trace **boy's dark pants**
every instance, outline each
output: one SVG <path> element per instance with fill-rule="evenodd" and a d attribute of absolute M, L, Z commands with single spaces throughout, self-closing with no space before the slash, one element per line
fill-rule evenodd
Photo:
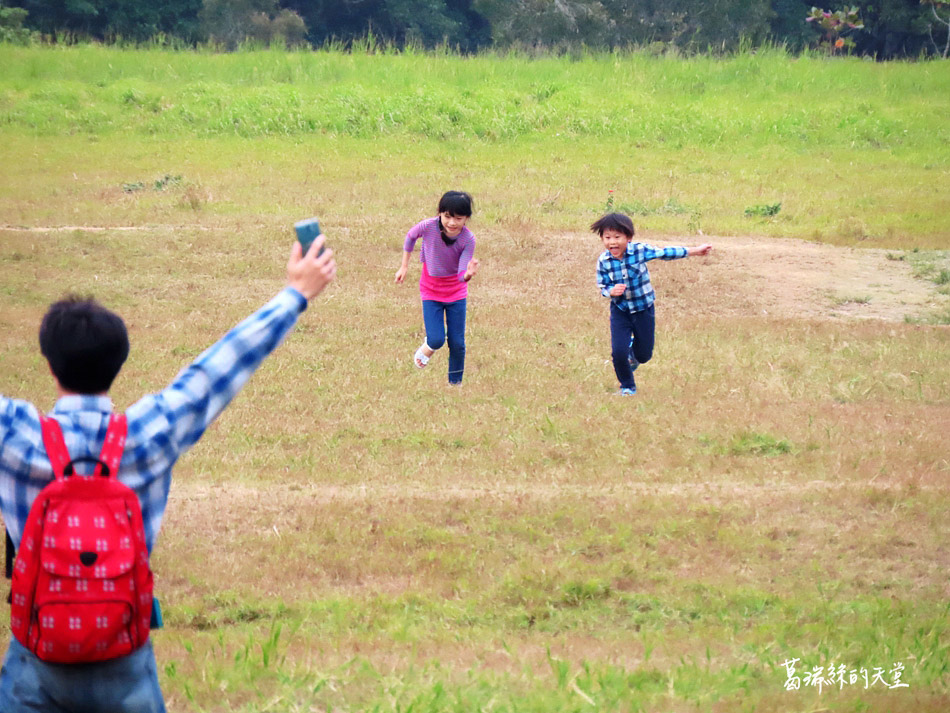
<path fill-rule="evenodd" d="M 655 336 L 655 315 L 654 306 L 650 305 L 646 310 L 631 313 L 619 309 L 614 302 L 610 304 L 611 353 L 614 369 L 621 387 L 635 389 L 635 383 L 630 361 L 631 357 L 640 363 L 645 363 L 652 358 Z M 631 346 L 631 335 L 633 339 Z"/>

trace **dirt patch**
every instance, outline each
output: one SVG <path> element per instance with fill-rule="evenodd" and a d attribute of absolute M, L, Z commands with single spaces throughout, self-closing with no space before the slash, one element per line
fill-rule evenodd
<path fill-rule="evenodd" d="M 792 239 L 764 238 L 708 237 L 702 240 L 712 243 L 719 259 L 711 261 L 706 270 L 726 273 L 720 279 L 734 280 L 744 275 L 743 296 L 758 312 L 778 316 L 837 319 L 844 318 L 876 319 L 891 322 L 902 322 L 907 318 L 921 318 L 946 304 L 949 298 L 939 293 L 932 282 L 914 277 L 911 266 L 905 261 L 892 259 L 895 251 L 838 247 Z"/>
<path fill-rule="evenodd" d="M 912 267 L 907 261 L 892 258 L 901 251 L 842 247 L 785 238 L 707 236 L 686 239 L 681 236 L 651 236 L 645 241 L 658 245 L 712 243 L 715 249 L 709 258 L 704 258 L 700 270 L 689 270 L 680 279 L 693 283 L 700 282 L 719 292 L 712 310 L 720 313 L 832 319 L 851 318 L 901 322 L 907 319 L 921 319 L 950 303 L 950 296 L 939 293 L 934 282 L 914 277 Z M 565 233 L 555 236 L 545 236 L 541 243 L 548 243 L 552 238 L 562 244 L 555 255 L 557 261 L 566 262 L 573 268 L 564 273 L 564 285 L 554 285 L 554 297 L 565 287 L 577 285 L 577 265 L 590 263 L 590 236 Z M 486 297 L 507 301 L 522 298 L 524 281 L 517 264 L 495 264 L 493 271 L 499 280 L 483 288 Z M 210 230 L 205 226 L 14 226 L 0 225 L 0 232 L 129 231 L 181 230 L 186 229 Z M 662 264 L 653 264 L 650 271 L 662 275 L 666 270 Z M 671 298 L 668 293 L 663 295 L 664 302 Z"/>
<path fill-rule="evenodd" d="M 869 319 L 895 323 L 926 318 L 950 303 L 950 297 L 940 293 L 932 280 L 915 277 L 912 262 L 902 259 L 903 250 L 839 247 L 789 238 L 657 235 L 640 236 L 640 240 L 657 246 L 713 244 L 710 256 L 671 263 L 658 260 L 650 263 L 650 271 L 660 303 L 669 311 L 701 309 L 705 315 L 821 319 Z M 540 244 L 556 243 L 556 248 L 540 251 L 537 246 L 511 254 L 491 255 L 493 245 L 487 245 L 489 268 L 494 279 L 479 287 L 481 296 L 504 303 L 524 298 L 524 269 L 538 270 L 533 260 L 528 269 L 518 263 L 521 254 L 536 255 L 541 252 L 545 261 L 546 299 L 556 307 L 567 306 L 556 301 L 570 300 L 574 289 L 581 284 L 594 301 L 600 301 L 593 287 L 594 264 L 601 249 L 596 238 L 571 232 L 545 236 Z M 487 232 L 489 244 L 495 239 L 502 244 L 508 237 Z"/>

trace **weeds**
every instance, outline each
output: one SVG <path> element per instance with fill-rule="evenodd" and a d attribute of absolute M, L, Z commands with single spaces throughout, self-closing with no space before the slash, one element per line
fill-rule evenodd
<path fill-rule="evenodd" d="M 946 296 L 950 296 L 950 251 L 924 251 L 916 249 L 905 253 L 900 257 L 910 263 L 914 277 L 930 282 L 937 286 L 937 293 Z M 921 317 L 908 317 L 906 321 L 910 323 L 918 323 L 942 325 L 950 324 L 950 304 L 945 303 L 940 305 L 928 314 Z"/>
<path fill-rule="evenodd" d="M 872 298 L 868 295 L 852 296 L 844 296 L 832 295 L 830 299 L 834 307 L 841 307 L 850 304 L 857 304 L 861 305 L 870 303 Z"/>
<path fill-rule="evenodd" d="M 766 204 L 757 204 L 746 208 L 743 214 L 747 217 L 763 217 L 767 218 L 776 216 L 781 211 L 781 202 L 776 203 Z"/>
<path fill-rule="evenodd" d="M 153 186 L 154 190 L 159 191 L 165 190 L 166 188 L 173 187 L 180 185 L 182 181 L 181 175 L 171 175 L 167 174 L 162 177 L 155 180 Z"/>
<path fill-rule="evenodd" d="M 153 181 L 151 185 L 152 190 L 157 191 L 165 191 L 167 188 L 180 186 L 182 182 L 182 175 L 175 175 L 165 174 L 165 175 Z M 135 182 L 122 183 L 122 190 L 126 193 L 133 193 L 142 191 L 146 189 L 146 183 L 141 181 Z"/>
<path fill-rule="evenodd" d="M 743 431 L 732 436 L 727 443 L 723 444 L 708 436 L 701 437 L 700 441 L 705 448 L 716 454 L 742 456 L 747 455 L 764 456 L 768 457 L 793 453 L 793 448 L 789 440 L 776 438 L 770 434 L 747 431 Z"/>
<path fill-rule="evenodd" d="M 751 432 L 744 432 L 733 437 L 729 447 L 729 452 L 734 455 L 750 455 L 771 456 L 788 454 L 792 452 L 792 445 L 785 439 L 779 439 L 767 434 Z"/>

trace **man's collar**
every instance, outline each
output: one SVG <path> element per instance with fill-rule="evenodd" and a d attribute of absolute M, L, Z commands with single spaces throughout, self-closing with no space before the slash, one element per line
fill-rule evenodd
<path fill-rule="evenodd" d="M 96 411 L 104 413 L 111 413 L 113 410 L 113 405 L 111 400 L 108 396 L 102 395 L 91 395 L 71 394 L 60 397 L 54 406 L 53 413 L 63 413 L 79 411 Z"/>

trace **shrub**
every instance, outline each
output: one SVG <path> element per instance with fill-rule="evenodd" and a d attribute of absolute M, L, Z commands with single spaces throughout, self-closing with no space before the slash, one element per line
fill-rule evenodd
<path fill-rule="evenodd" d="M 23 27 L 23 25 L 28 15 L 28 10 L 17 7 L 4 7 L 0 4 L 0 42 L 25 45 L 30 44 L 35 34 Z"/>

